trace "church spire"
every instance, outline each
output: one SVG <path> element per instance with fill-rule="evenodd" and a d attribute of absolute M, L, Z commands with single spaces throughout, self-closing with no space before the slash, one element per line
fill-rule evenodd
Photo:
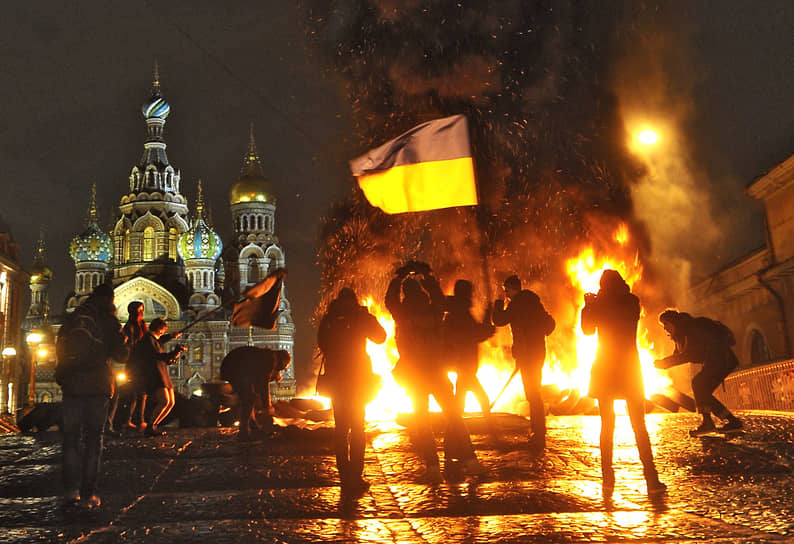
<path fill-rule="evenodd" d="M 198 180 L 198 193 L 196 205 L 196 214 L 197 220 L 203 220 L 204 210 L 204 202 L 202 188 L 202 182 L 200 178 Z"/>
<path fill-rule="evenodd" d="M 159 67 L 157 59 L 155 57 L 154 66 L 153 76 L 152 91 L 152 96 L 160 96 L 161 93 L 160 88 L 160 84 Z"/>
<path fill-rule="evenodd" d="M 88 217 L 87 224 L 98 223 L 99 215 L 97 206 L 96 201 L 96 183 L 93 183 L 91 188 L 90 197 L 90 201 L 88 211 Z"/>
<path fill-rule="evenodd" d="M 34 250 L 34 263 L 39 264 L 45 264 L 47 259 L 46 256 L 46 247 L 45 238 L 46 234 L 44 224 L 40 228 L 39 238 L 36 243 Z"/>
<path fill-rule="evenodd" d="M 254 136 L 254 126 L 252 121 L 249 130 L 249 144 L 247 152 L 241 172 L 244 174 L 250 172 L 263 175 L 262 167 L 258 153 Z"/>

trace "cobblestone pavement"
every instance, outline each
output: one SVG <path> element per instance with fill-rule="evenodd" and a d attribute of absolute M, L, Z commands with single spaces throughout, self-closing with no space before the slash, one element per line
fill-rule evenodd
<path fill-rule="evenodd" d="M 615 453 L 617 484 L 612 500 L 602 499 L 598 451 L 599 419 L 592 416 L 550 417 L 547 452 L 537 457 L 525 448 L 526 421 L 516 416 L 495 416 L 490 425 L 477 418 L 468 421 L 478 455 L 489 470 L 483 477 L 429 486 L 405 430 L 393 424 L 370 429 L 365 471 L 373 487 L 358 501 L 341 500 L 328 428 L 305 430 L 285 425 L 271 441 L 240 444 L 233 429 L 174 429 L 162 438 L 125 437 L 107 439 L 101 494 L 104 503 L 98 513 L 66 516 L 60 507 L 60 449 L 58 432 L 0 435 L 0 542 L 33 542 L 351 542 L 448 543 L 711 542 L 794 542 L 794 417 L 778 414 L 745 413 L 746 433 L 729 440 L 715 437 L 690 438 L 686 432 L 698 423 L 694 414 L 650 414 L 647 418 L 661 476 L 670 489 L 662 501 L 649 501 L 627 418 L 619 417 Z"/>

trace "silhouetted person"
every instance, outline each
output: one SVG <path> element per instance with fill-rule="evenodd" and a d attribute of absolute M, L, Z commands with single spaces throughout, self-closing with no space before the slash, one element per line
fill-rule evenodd
<path fill-rule="evenodd" d="M 127 361 L 125 368 L 129 398 L 129 413 L 126 427 L 136 429 L 142 432 L 146 429 L 147 425 L 145 418 L 145 409 L 147 398 L 147 385 L 143 368 L 138 360 L 131 356 Z M 128 320 L 123 327 L 122 331 L 131 350 L 148 332 L 148 328 L 143 318 L 144 306 L 141 301 L 133 301 L 128 304 Z M 138 423 L 133 423 L 136 418 Z"/>
<path fill-rule="evenodd" d="M 416 445 L 426 466 L 428 480 L 438 484 L 442 478 L 429 415 L 429 395 L 433 396 L 441 408 L 447 421 L 445 436 L 445 469 L 451 469 L 452 463 L 459 461 L 470 474 L 480 474 L 485 470 L 477 459 L 462 417 L 462 413 L 454 399 L 453 387 L 446 374 L 446 369 L 442 363 L 442 322 L 445 300 L 437 279 L 433 276 L 427 264 L 411 262 L 395 270 L 396 274 L 389 284 L 385 298 L 385 305 L 395 321 L 395 338 L 400 357 L 392 372 L 397 383 L 403 387 L 411 399 L 415 418 Z"/>
<path fill-rule="evenodd" d="M 108 405 L 112 390 L 113 375 L 109 359 L 124 360 L 127 355 L 127 350 L 113 303 L 113 290 L 108 284 L 100 284 L 93 292 L 73 313 L 68 315 L 58 335 L 56 346 L 57 363 L 55 377 L 63 392 L 63 466 L 64 498 L 66 506 L 82 505 L 88 509 L 98 507 L 101 501 L 95 493 L 98 482 L 103 444 L 103 431 L 107 416 Z"/>
<path fill-rule="evenodd" d="M 545 447 L 546 426 L 545 421 L 545 409 L 542 397 L 542 371 L 546 355 L 545 337 L 551 334 L 555 327 L 555 322 L 551 315 L 546 311 L 537 294 L 530 290 L 521 288 L 521 280 L 513 274 L 504 281 L 504 297 L 495 301 L 492 319 L 496 326 L 510 325 L 513 340 L 512 352 L 516 365 L 520 372 L 526 399 L 529 403 L 531 435 L 529 439 L 529 447 L 536 451 L 542 451 Z"/>
<path fill-rule="evenodd" d="M 718 430 L 722 432 L 742 429 L 742 422 L 714 397 L 713 392 L 738 365 L 738 360 L 730 347 L 736 343 L 733 334 L 724 324 L 705 317 L 693 317 L 687 313 L 681 313 L 674 310 L 667 310 L 659 315 L 659 321 L 675 343 L 675 350 L 672 355 L 656 361 L 654 365 L 659 368 L 668 368 L 689 362 L 703 365 L 701 370 L 692 378 L 692 388 L 697 409 L 703 419 L 699 427 L 689 432 L 693 436 L 697 436 Z M 711 415 L 727 421 L 717 430 Z"/>
<path fill-rule="evenodd" d="M 478 348 L 480 343 L 491 337 L 496 331 L 490 321 L 490 312 L 486 312 L 486 320 L 479 322 L 471 314 L 473 285 L 469 280 L 458 280 L 454 286 L 453 296 L 447 299 L 447 311 L 443 323 L 443 335 L 445 348 L 453 370 L 457 373 L 455 388 L 455 397 L 459 410 L 464 411 L 466 393 L 472 390 L 484 415 L 488 415 L 490 411 L 490 402 L 486 392 L 477 377 L 479 358 Z"/>
<path fill-rule="evenodd" d="M 168 341 L 163 338 L 168 326 L 163 318 L 156 318 L 150 322 L 148 333 L 133 347 L 131 357 L 135 359 L 142 369 L 147 384 L 146 389 L 149 397 L 153 402 L 150 417 L 150 421 L 145 431 L 147 435 L 156 436 L 164 434 L 159 425 L 175 405 L 175 393 L 168 366 L 177 362 L 180 354 L 187 349 L 181 345 L 168 352 L 164 352 L 161 343 Z"/>
<path fill-rule="evenodd" d="M 365 410 L 367 403 L 374 399 L 379 385 L 379 378 L 373 373 L 370 359 L 366 352 L 367 339 L 381 345 L 386 339 L 386 332 L 365 306 L 359 305 L 355 292 L 349 288 L 342 288 L 336 299 L 331 302 L 319 325 L 317 342 L 324 358 L 324 368 L 330 389 L 335 423 L 334 443 L 338 470 L 343 491 L 355 494 L 364 493 L 369 487 L 369 483 L 363 478 L 365 447 Z"/>
<path fill-rule="evenodd" d="M 242 441 L 249 441 L 254 433 L 272 429 L 273 424 L 273 411 L 270 390 L 270 382 L 281 380 L 281 373 L 291 363 L 291 356 L 287 350 L 274 350 L 252 346 L 241 346 L 230 351 L 223 359 L 220 369 L 221 377 L 229 382 L 239 398 L 241 410 L 238 439 Z M 259 424 L 256 412 L 257 404 L 262 406 L 265 420 Z"/>
<path fill-rule="evenodd" d="M 613 464 L 613 439 L 615 423 L 614 399 L 625 399 L 649 494 L 657 494 L 665 491 L 666 486 L 660 482 L 654 463 L 651 445 L 644 418 L 645 412 L 644 386 L 637 347 L 636 334 L 640 311 L 639 301 L 616 270 L 604 270 L 600 280 L 600 289 L 597 295 L 590 293 L 585 294 L 585 304 L 581 314 L 581 329 L 587 335 L 598 333 L 598 346 L 591 372 L 590 395 L 598 400 L 601 423 L 600 446 L 604 495 L 611 495 L 615 482 Z"/>

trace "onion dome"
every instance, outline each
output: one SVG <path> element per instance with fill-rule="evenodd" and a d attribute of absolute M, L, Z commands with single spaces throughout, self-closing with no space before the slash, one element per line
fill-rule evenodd
<path fill-rule="evenodd" d="M 276 200 L 275 194 L 272 183 L 264 178 L 264 174 L 256 148 L 252 126 L 250 132 L 250 136 L 249 147 L 240 176 L 230 191 L 230 204 L 235 204 L 245 202 L 265 202 L 275 204 Z"/>
<path fill-rule="evenodd" d="M 206 224 L 203 218 L 203 199 L 201 182 L 199 179 L 198 190 L 198 196 L 196 209 L 197 219 L 190 229 L 181 235 L 178 242 L 178 252 L 184 261 L 194 259 L 206 259 L 215 260 L 220 256 L 222 249 L 222 244 L 220 236 Z"/>
<path fill-rule="evenodd" d="M 91 192 L 91 200 L 89 208 L 88 226 L 85 231 L 75 236 L 72 240 L 70 246 L 70 254 L 75 263 L 86 262 L 99 262 L 110 263 L 113 256 L 113 244 L 110 236 L 100 228 L 97 222 L 98 216 L 96 204 L 96 191 L 94 185 Z"/>
<path fill-rule="evenodd" d="M 142 106 L 142 113 L 146 119 L 155 118 L 166 119 L 170 113 L 170 105 L 162 97 L 160 92 L 159 73 L 157 64 L 155 64 L 154 76 L 152 92 L 152 98 Z"/>

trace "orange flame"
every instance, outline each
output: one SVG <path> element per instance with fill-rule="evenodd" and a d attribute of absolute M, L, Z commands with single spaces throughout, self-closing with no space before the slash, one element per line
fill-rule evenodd
<path fill-rule="evenodd" d="M 631 287 L 641 281 L 643 270 L 636 253 L 623 258 L 613 255 L 599 255 L 593 247 L 586 247 L 575 257 L 566 262 L 567 281 L 574 294 L 574 300 L 570 301 L 575 310 L 566 323 L 556 316 L 557 327 L 547 341 L 547 356 L 543 371 L 543 384 L 551 390 L 567 392 L 569 400 L 574 401 L 587 395 L 591 369 L 597 346 L 597 335 L 587 336 L 581 332 L 580 316 L 585 292 L 597 292 L 602 272 L 607 269 L 617 270 Z M 517 376 L 506 386 L 514 368 L 514 362 L 510 354 L 511 337 L 506 326 L 498 330 L 494 337 L 480 345 L 480 366 L 477 375 L 492 402 L 499 396 L 493 410 L 527 414 L 528 410 L 521 381 Z M 382 377 L 383 387 L 375 399 L 367 407 L 367 421 L 393 420 L 398 413 L 412 412 L 411 400 L 405 392 L 392 378 L 391 370 L 399 357 L 394 338 L 394 322 L 390 315 L 370 297 L 363 302 L 388 333 L 386 343 L 379 345 L 367 342 L 367 352 L 371 359 L 374 372 Z M 670 385 L 670 379 L 655 368 L 652 361 L 657 358 L 647 330 L 641 326 L 638 332 L 638 346 L 647 396 L 662 391 Z M 626 254 L 629 237 L 628 226 L 620 224 L 612 239 L 617 243 L 615 254 Z M 479 412 L 480 408 L 473 394 L 468 393 L 465 408 L 467 412 Z M 555 336 L 571 338 L 571 342 L 555 341 Z M 439 411 L 438 405 L 431 401 L 431 410 Z M 585 405 L 593 408 L 596 404 L 590 399 Z M 454 384 L 455 374 L 450 372 L 450 378 Z"/>

